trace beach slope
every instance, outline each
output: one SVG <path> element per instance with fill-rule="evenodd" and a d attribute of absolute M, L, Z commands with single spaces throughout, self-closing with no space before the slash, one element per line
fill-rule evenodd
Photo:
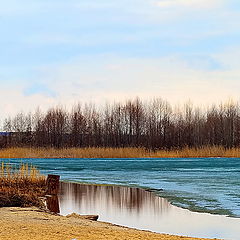
<path fill-rule="evenodd" d="M 101 222 L 97 222 L 75 217 L 68 217 L 49 214 L 36 208 L 18 208 L 0 208 L 0 239 L 3 240 L 15 239 L 20 240 L 69 240 L 91 240 L 95 239 L 110 240 L 127 240 L 131 239 L 146 240 L 156 240 L 160 239 L 165 240 L 190 240 L 196 238 L 191 238 L 161 234 L 152 233 L 152 232 L 136 230 Z"/>

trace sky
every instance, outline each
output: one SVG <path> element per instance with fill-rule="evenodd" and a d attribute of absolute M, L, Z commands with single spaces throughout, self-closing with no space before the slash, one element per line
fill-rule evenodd
<path fill-rule="evenodd" d="M 183 103 L 190 100 L 195 104 L 201 105 L 221 102 L 230 99 L 239 101 L 240 95 L 240 0 L 234 0 L 90 0 L 21 0 L 1 1 L 0 16 L 0 118 L 13 115 L 20 111 L 29 112 L 39 107 L 44 110 L 52 106 L 61 105 L 68 107 L 79 102 L 92 102 L 98 104 L 103 104 L 107 101 L 121 101 L 138 97 L 145 99 L 161 97 L 173 104 Z"/>

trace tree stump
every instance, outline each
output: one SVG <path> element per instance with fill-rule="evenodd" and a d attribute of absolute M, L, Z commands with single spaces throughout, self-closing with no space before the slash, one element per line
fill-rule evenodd
<path fill-rule="evenodd" d="M 47 188 L 46 195 L 57 195 L 59 190 L 59 184 L 60 176 L 58 175 L 48 175 L 47 180 Z"/>

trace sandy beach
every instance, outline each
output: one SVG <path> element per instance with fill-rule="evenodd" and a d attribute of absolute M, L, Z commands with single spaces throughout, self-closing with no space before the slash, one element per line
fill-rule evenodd
<path fill-rule="evenodd" d="M 87 220 L 80 217 L 69 217 L 54 215 L 35 208 L 1 208 L 0 211 L 1 218 L 0 219 L 0 240 L 7 240 L 11 239 L 22 240 L 60 240 L 93 240 L 97 239 L 108 240 L 126 240 L 130 239 L 149 240 L 159 239 L 168 240 L 185 240 L 197 239 L 179 236 L 174 236 L 163 234 L 159 234 L 146 231 L 142 231 L 123 227 L 101 222 Z"/>

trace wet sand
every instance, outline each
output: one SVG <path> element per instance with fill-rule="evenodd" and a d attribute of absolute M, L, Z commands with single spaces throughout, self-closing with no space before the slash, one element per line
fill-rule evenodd
<path fill-rule="evenodd" d="M 127 240 L 131 239 L 138 240 L 156 240 L 160 239 L 165 240 L 192 240 L 197 238 L 191 238 L 161 234 L 131 229 L 102 222 L 97 222 L 79 218 L 54 215 L 47 213 L 36 208 L 0 208 L 0 239 L 3 240 L 50 240 L 91 240 L 99 239 L 106 240 Z M 188 227 L 191 227 L 190 222 Z"/>

